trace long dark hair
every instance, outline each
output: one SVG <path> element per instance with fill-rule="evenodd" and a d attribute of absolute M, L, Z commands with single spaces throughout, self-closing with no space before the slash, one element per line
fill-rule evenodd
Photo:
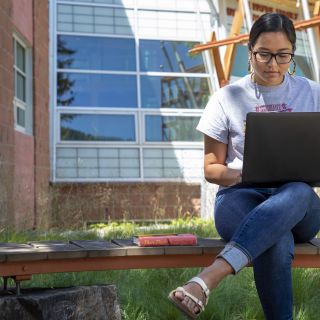
<path fill-rule="evenodd" d="M 292 43 L 293 53 L 296 48 L 296 34 L 294 26 L 292 21 L 286 16 L 282 14 L 276 13 L 265 13 L 256 20 L 251 29 L 249 37 L 248 47 L 250 51 L 251 51 L 261 33 L 266 32 L 284 32 L 287 36 L 288 40 Z"/>

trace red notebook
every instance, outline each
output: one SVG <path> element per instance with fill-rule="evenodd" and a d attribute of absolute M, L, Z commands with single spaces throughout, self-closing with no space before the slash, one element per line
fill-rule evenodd
<path fill-rule="evenodd" d="M 192 234 L 153 234 L 155 235 L 149 234 L 151 235 L 144 235 L 134 236 L 133 238 L 133 242 L 139 246 L 143 247 L 160 246 L 190 246 L 197 245 L 197 236 L 196 236 Z"/>

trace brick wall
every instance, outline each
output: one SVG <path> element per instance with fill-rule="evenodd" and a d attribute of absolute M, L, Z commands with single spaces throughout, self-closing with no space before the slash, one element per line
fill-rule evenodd
<path fill-rule="evenodd" d="M 188 214 L 200 216 L 200 185 L 193 184 L 171 183 L 148 183 L 106 184 L 100 183 L 66 184 L 60 183 L 52 186 L 51 192 L 53 199 L 54 224 L 59 227 L 65 226 L 72 227 L 81 226 L 87 221 L 101 221 L 111 219 L 159 219 L 183 217 Z"/>
<path fill-rule="evenodd" d="M 30 229 L 34 226 L 34 159 L 33 155 L 34 151 L 34 137 L 17 131 L 14 131 L 14 155 L 13 162 L 14 166 L 13 187 L 13 196 L 14 200 L 13 207 L 14 225 L 17 230 Z M 32 0 L 12 0 L 12 19 L 13 29 L 11 32 L 11 39 L 14 32 L 17 33 L 24 41 L 25 44 L 29 47 L 33 47 L 32 29 L 33 31 Z M 13 108 L 11 103 L 9 107 Z M 13 126 L 13 120 L 11 125 Z"/>
<path fill-rule="evenodd" d="M 33 0 L 33 41 L 34 45 L 33 52 L 34 61 L 33 78 L 34 93 L 33 97 L 34 105 L 34 160 L 35 168 L 34 172 L 35 178 L 35 227 L 45 227 L 49 225 L 51 212 L 49 196 L 48 196 L 50 172 L 49 151 L 49 60 L 48 48 L 49 46 L 49 14 L 48 1 L 38 0 Z"/>
<path fill-rule="evenodd" d="M 13 90 L 12 86 L 13 80 L 12 67 L 13 63 L 12 50 L 12 28 L 13 28 L 11 20 L 12 10 L 12 4 L 10 0 L 2 0 L 0 3 L 0 182 L 0 225 L 1 229 L 6 226 L 12 225 L 14 220 L 13 214 L 13 184 L 12 186 L 13 176 L 14 140 L 13 117 L 12 98 L 13 100 Z"/>
<path fill-rule="evenodd" d="M 42 0 L 0 0 L 0 7 L 0 182 L 0 221 L 1 227 L 13 226 L 16 230 L 27 229 L 47 225 L 50 209 L 50 203 L 48 194 L 49 180 L 49 94 L 48 73 L 49 69 L 48 58 L 48 1 Z M 28 135 L 14 130 L 13 85 L 13 65 L 14 61 L 13 54 L 13 33 L 17 33 L 32 49 L 33 59 L 33 135 Z"/>

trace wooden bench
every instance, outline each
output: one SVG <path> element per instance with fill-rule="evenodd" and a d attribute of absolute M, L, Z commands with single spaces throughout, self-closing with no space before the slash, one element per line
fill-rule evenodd
<path fill-rule="evenodd" d="M 50 241 L 32 242 L 24 244 L 12 243 L 0 243 L 0 275 L 4 280 L 4 289 L 7 290 L 7 281 L 10 277 L 16 282 L 16 293 L 20 295 L 20 281 L 29 280 L 35 274 L 43 274 L 59 272 L 73 272 L 107 270 L 134 269 L 157 268 L 204 267 L 210 265 L 226 243 L 219 239 L 198 238 L 198 246 L 192 246 L 139 247 L 133 244 L 131 239 L 118 239 L 110 241 L 94 240 L 80 240 L 67 242 L 57 241 Z M 315 239 L 308 243 L 295 245 L 295 257 L 293 267 L 320 268 L 320 239 Z"/>

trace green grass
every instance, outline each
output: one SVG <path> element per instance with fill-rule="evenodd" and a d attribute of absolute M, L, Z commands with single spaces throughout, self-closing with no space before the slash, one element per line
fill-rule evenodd
<path fill-rule="evenodd" d="M 176 287 L 184 283 L 201 270 L 197 268 L 190 269 L 161 269 L 110 271 L 67 273 L 62 273 L 33 276 L 32 280 L 23 282 L 23 287 L 65 287 L 77 285 L 108 284 L 113 284 L 117 286 L 122 312 L 123 320 L 180 320 L 184 319 L 179 312 L 170 303 L 167 298 L 168 293 Z M 198 320 L 260 320 L 264 319 L 254 284 L 251 268 L 245 268 L 238 276 L 229 276 L 211 295 L 206 311 L 200 316 Z M 129 223 L 112 223 L 114 224 L 92 226 L 90 230 L 62 232 L 55 231 L 49 232 L 29 232 L 16 234 L 11 232 L 0 233 L 0 241 L 21 242 L 42 240 L 101 239 L 121 238 L 128 237 L 138 233 L 144 233 L 146 230 L 137 224 Z M 294 320 L 318 320 L 320 313 L 319 309 L 320 301 L 320 269 L 293 269 L 293 279 L 295 298 L 294 308 L 295 312 Z M 212 223 L 199 219 L 174 220 L 170 225 L 150 226 L 147 231 L 151 233 L 158 233 L 164 230 L 171 232 L 192 232 L 202 237 L 216 237 L 217 235 Z"/>

